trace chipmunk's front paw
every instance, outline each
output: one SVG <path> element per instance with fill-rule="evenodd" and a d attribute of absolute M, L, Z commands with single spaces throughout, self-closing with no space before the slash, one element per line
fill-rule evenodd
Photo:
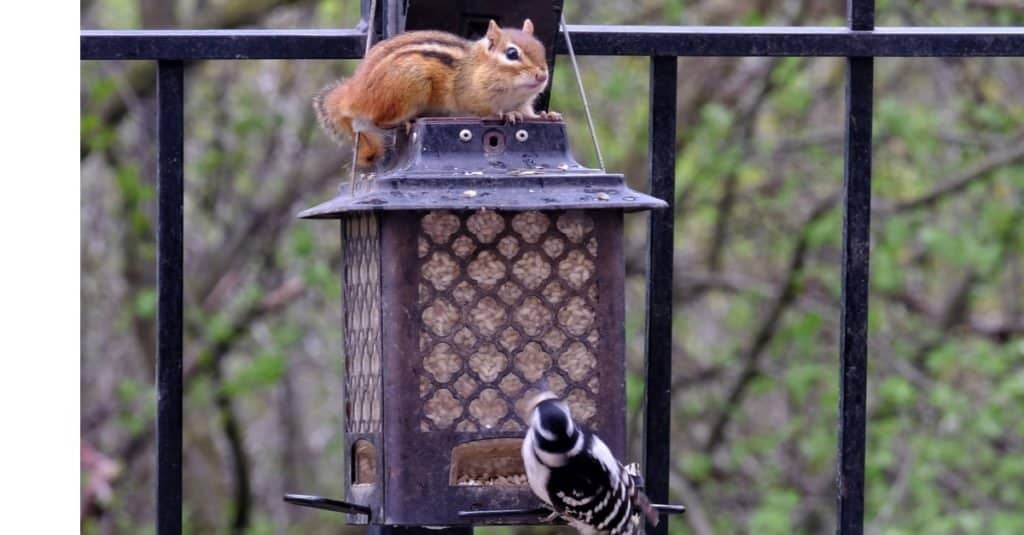
<path fill-rule="evenodd" d="M 553 111 L 541 111 L 539 116 L 542 120 L 557 121 L 562 120 L 562 116 L 560 113 Z"/>
<path fill-rule="evenodd" d="M 499 113 L 499 117 L 504 120 L 511 124 L 515 124 L 518 122 L 522 122 L 526 117 L 525 113 L 518 111 L 511 111 L 507 112 L 503 112 Z"/>

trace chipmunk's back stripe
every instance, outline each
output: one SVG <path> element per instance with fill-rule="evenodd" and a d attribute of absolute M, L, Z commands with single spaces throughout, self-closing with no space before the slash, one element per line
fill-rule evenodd
<path fill-rule="evenodd" d="M 455 48 L 461 51 L 465 51 L 467 48 L 467 43 L 463 41 L 455 39 L 446 39 L 434 37 L 428 37 L 426 38 L 413 40 L 403 44 L 403 46 L 430 45 L 437 45 Z"/>
<path fill-rule="evenodd" d="M 408 51 L 399 52 L 396 57 L 400 57 L 408 55 L 417 54 L 424 57 L 435 59 L 443 63 L 447 66 L 452 67 L 455 62 L 455 58 L 450 54 L 434 50 L 412 50 Z"/>

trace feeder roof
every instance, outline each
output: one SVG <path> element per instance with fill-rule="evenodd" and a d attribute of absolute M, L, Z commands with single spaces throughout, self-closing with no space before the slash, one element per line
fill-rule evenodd
<path fill-rule="evenodd" d="M 357 181 L 354 191 L 350 182 L 341 184 L 337 197 L 299 213 L 300 218 L 331 219 L 352 212 L 396 210 L 475 210 L 479 209 L 508 210 L 613 209 L 633 211 L 665 207 L 664 201 L 630 189 L 625 183 L 623 175 L 584 167 L 574 160 L 569 150 L 564 122 L 556 121 L 527 121 L 513 125 L 502 121 L 460 118 L 426 118 L 417 121 L 408 136 L 397 135 L 394 165 L 378 175 L 369 174 Z"/>

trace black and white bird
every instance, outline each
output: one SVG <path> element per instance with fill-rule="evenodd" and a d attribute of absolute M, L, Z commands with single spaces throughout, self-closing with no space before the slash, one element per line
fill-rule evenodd
<path fill-rule="evenodd" d="M 636 465 L 623 466 L 601 439 L 573 421 L 568 405 L 551 392 L 544 392 L 532 399 L 530 426 L 522 445 L 522 453 L 528 481 L 533 492 L 554 511 L 552 517 L 560 516 L 584 534 L 607 533 L 611 535 L 632 535 L 642 533 L 643 516 L 653 525 L 657 526 L 658 516 L 641 490 L 642 480 Z"/>

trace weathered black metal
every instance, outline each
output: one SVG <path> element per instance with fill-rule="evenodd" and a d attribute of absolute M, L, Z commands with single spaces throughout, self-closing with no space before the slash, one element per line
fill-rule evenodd
<path fill-rule="evenodd" d="M 846 128 L 844 173 L 840 327 L 840 385 L 837 475 L 837 533 L 841 535 L 859 535 L 863 533 L 865 467 L 868 319 L 870 251 L 873 79 L 873 59 L 869 57 L 852 57 L 847 59 Z M 854 30 L 871 30 L 874 24 L 874 0 L 848 0 L 848 24 Z"/>
<path fill-rule="evenodd" d="M 1024 56 L 1024 27 L 959 27 L 947 28 L 893 27 L 879 28 L 873 31 L 855 31 L 841 27 L 633 26 L 578 25 L 570 27 L 575 51 L 579 55 L 684 56 L 865 56 L 888 57 L 959 56 Z M 557 44 L 556 53 L 567 53 L 563 38 Z"/>
<path fill-rule="evenodd" d="M 449 469 L 453 464 L 453 447 L 490 439 L 521 439 L 523 430 L 486 429 L 470 432 L 458 432 L 450 428 L 425 432 L 421 427 L 424 400 L 421 396 L 421 373 L 423 366 L 420 326 L 424 320 L 419 306 L 422 260 L 417 250 L 422 209 L 380 213 L 381 318 L 383 349 L 383 407 L 384 431 L 376 443 L 380 456 L 377 488 L 382 488 L 380 502 L 374 502 L 374 495 L 357 495 L 355 486 L 350 486 L 348 499 L 374 509 L 373 523 L 409 526 L 416 522 L 431 525 L 462 525 L 468 524 L 457 513 L 486 503 L 495 508 L 540 504 L 526 486 L 453 485 L 449 478 Z M 622 299 L 601 299 L 592 304 L 601 341 L 596 342 L 595 354 L 600 356 L 595 377 L 600 377 L 602 386 L 593 421 L 614 453 L 621 456 L 625 451 L 624 360 L 607 357 L 624 354 L 624 312 Z M 622 219 L 620 210 L 610 208 L 602 217 L 593 216 L 593 234 L 600 248 L 593 271 L 603 296 L 622 295 L 623 274 L 621 233 Z M 477 519 L 476 524 L 506 524 L 528 522 L 522 517 Z M 521 243 L 521 251 L 537 251 L 544 240 L 539 238 L 536 245 Z M 467 273 L 471 257 L 460 261 L 458 272 Z M 350 518 L 353 523 L 364 523 L 366 519 Z"/>
<path fill-rule="evenodd" d="M 382 432 L 345 435 L 350 443 L 365 438 L 379 453 L 376 472 L 361 485 L 350 484 L 345 498 L 373 510 L 372 524 L 456 526 L 470 523 L 458 513 L 478 507 L 505 508 L 540 505 L 524 481 L 509 483 L 506 477 L 525 477 L 518 448 L 527 422 L 519 408 L 542 377 L 562 384 L 552 389 L 565 396 L 586 426 L 596 429 L 617 457 L 625 454 L 624 262 L 622 248 L 623 211 L 665 207 L 665 202 L 629 189 L 622 176 L 582 167 L 570 154 L 564 123 L 533 120 L 516 124 L 471 118 L 426 118 L 417 121 L 409 135 L 399 135 L 394 157 L 381 174 L 341 185 L 338 197 L 302 213 L 301 217 L 372 221 L 376 241 L 367 260 L 363 249 L 351 249 L 359 258 L 345 259 L 344 288 L 365 283 L 364 273 L 381 282 L 371 290 L 378 303 L 365 314 L 349 308 L 358 304 L 358 293 L 346 300 L 345 317 L 365 318 L 355 325 L 380 324 L 372 343 L 380 343 L 379 373 L 371 379 L 381 382 L 380 417 Z M 502 468 L 484 468 L 482 479 L 457 475 L 457 466 L 488 466 L 496 458 Z M 348 358 L 358 358 L 368 341 L 345 335 Z M 365 390 L 346 393 L 357 398 L 354 422 L 365 422 Z M 493 517 L 474 519 L 477 524 L 525 523 L 530 519 Z M 485 404 L 501 411 L 488 425 L 479 415 Z M 494 362 L 492 375 L 479 371 L 485 359 Z M 463 465 L 462 451 L 476 451 L 479 456 Z"/>
<path fill-rule="evenodd" d="M 628 211 L 664 207 L 663 201 L 635 191 L 626 186 L 623 176 L 586 168 L 576 162 L 570 152 L 564 124 L 560 122 L 530 121 L 512 125 L 502 121 L 471 118 L 430 118 L 417 121 L 406 143 L 403 135 L 399 141 L 398 160 L 391 168 L 370 180 L 358 181 L 354 194 L 349 183 L 341 184 L 338 197 L 300 213 L 303 218 L 336 218 L 339 214 L 352 212 L 433 209 L 475 210 L 480 208 L 526 210 L 593 209 L 621 208 Z"/>
<path fill-rule="evenodd" d="M 875 0 L 847 0 L 847 16 L 849 29 L 855 31 L 872 31 L 875 27 Z"/>
<path fill-rule="evenodd" d="M 458 512 L 460 517 L 472 519 L 477 518 L 502 517 L 527 516 L 539 519 L 545 518 L 551 514 L 551 509 L 540 507 L 542 508 L 518 509 L 482 510 L 462 511 Z M 650 506 L 660 513 L 668 515 L 675 514 L 683 514 L 686 510 L 685 506 L 679 505 L 674 505 L 658 504 L 652 503 Z M 556 523 L 566 523 L 562 520 L 556 519 Z"/>
<path fill-rule="evenodd" d="M 191 60 L 295 59 L 356 59 L 362 57 L 365 46 L 365 33 L 354 29 L 336 30 L 87 30 L 81 32 L 81 60 Z"/>
<path fill-rule="evenodd" d="M 182 385 L 183 261 L 183 140 L 184 124 L 183 101 L 184 83 L 183 63 L 179 61 L 160 61 L 158 68 L 158 93 L 159 103 L 158 128 L 158 259 L 157 284 L 158 288 L 157 391 L 157 490 L 157 534 L 164 535 L 181 533 L 182 517 Z"/>
<path fill-rule="evenodd" d="M 404 26 L 406 31 L 431 29 L 445 31 L 459 35 L 469 39 L 479 39 L 485 35 L 489 20 L 494 20 L 501 26 L 520 26 L 525 18 L 531 18 L 535 30 L 535 34 L 549 50 L 553 49 L 563 2 L 559 0 L 525 0 L 514 2 L 495 2 L 491 0 L 417 0 L 409 3 Z"/>
<path fill-rule="evenodd" d="M 644 450 L 645 492 L 653 502 L 668 502 L 668 468 L 670 461 L 671 409 L 674 223 L 677 60 L 674 56 L 651 58 L 650 71 L 649 174 L 650 178 L 649 189 L 652 195 L 665 201 L 668 208 L 650 213 L 648 253 L 645 393 L 644 398 Z M 667 521 L 656 527 L 648 527 L 648 533 L 655 535 L 667 535 Z"/>
<path fill-rule="evenodd" d="M 536 508 L 500 509 L 488 509 L 459 511 L 459 516 L 468 519 L 485 519 L 495 517 L 531 517 L 538 521 L 547 517 L 551 514 L 552 510 L 544 507 Z M 552 523 L 562 524 L 566 523 L 562 518 L 554 518 Z"/>
<path fill-rule="evenodd" d="M 1024 56 L 1024 28 L 1020 27 L 885 27 L 867 31 L 856 31 L 841 27 L 731 27 L 569 25 L 576 55 L 695 56 L 814 56 L 852 57 L 963 57 Z M 353 30 L 86 30 L 80 33 L 80 59 L 85 60 L 126 60 L 283 59 L 353 59 L 362 57 L 365 33 Z M 560 33 L 554 49 L 557 54 L 568 53 Z"/>
<path fill-rule="evenodd" d="M 841 310 L 840 323 L 840 380 L 838 482 L 838 529 L 842 535 L 859 534 L 863 531 L 865 439 L 866 427 L 866 403 L 869 272 L 872 96 L 873 62 L 872 58 L 850 58 L 848 68 L 846 166 L 845 164 Z"/>
<path fill-rule="evenodd" d="M 399 526 L 371 525 L 367 527 L 366 535 L 470 535 L 474 532 L 472 527 L 449 527 L 443 528 L 437 527 Z"/>
<path fill-rule="evenodd" d="M 283 498 L 285 502 L 296 505 L 336 512 L 340 512 L 348 514 L 371 516 L 372 512 L 370 508 L 364 506 L 343 501 L 326 498 L 318 496 L 295 494 L 286 494 Z"/>

